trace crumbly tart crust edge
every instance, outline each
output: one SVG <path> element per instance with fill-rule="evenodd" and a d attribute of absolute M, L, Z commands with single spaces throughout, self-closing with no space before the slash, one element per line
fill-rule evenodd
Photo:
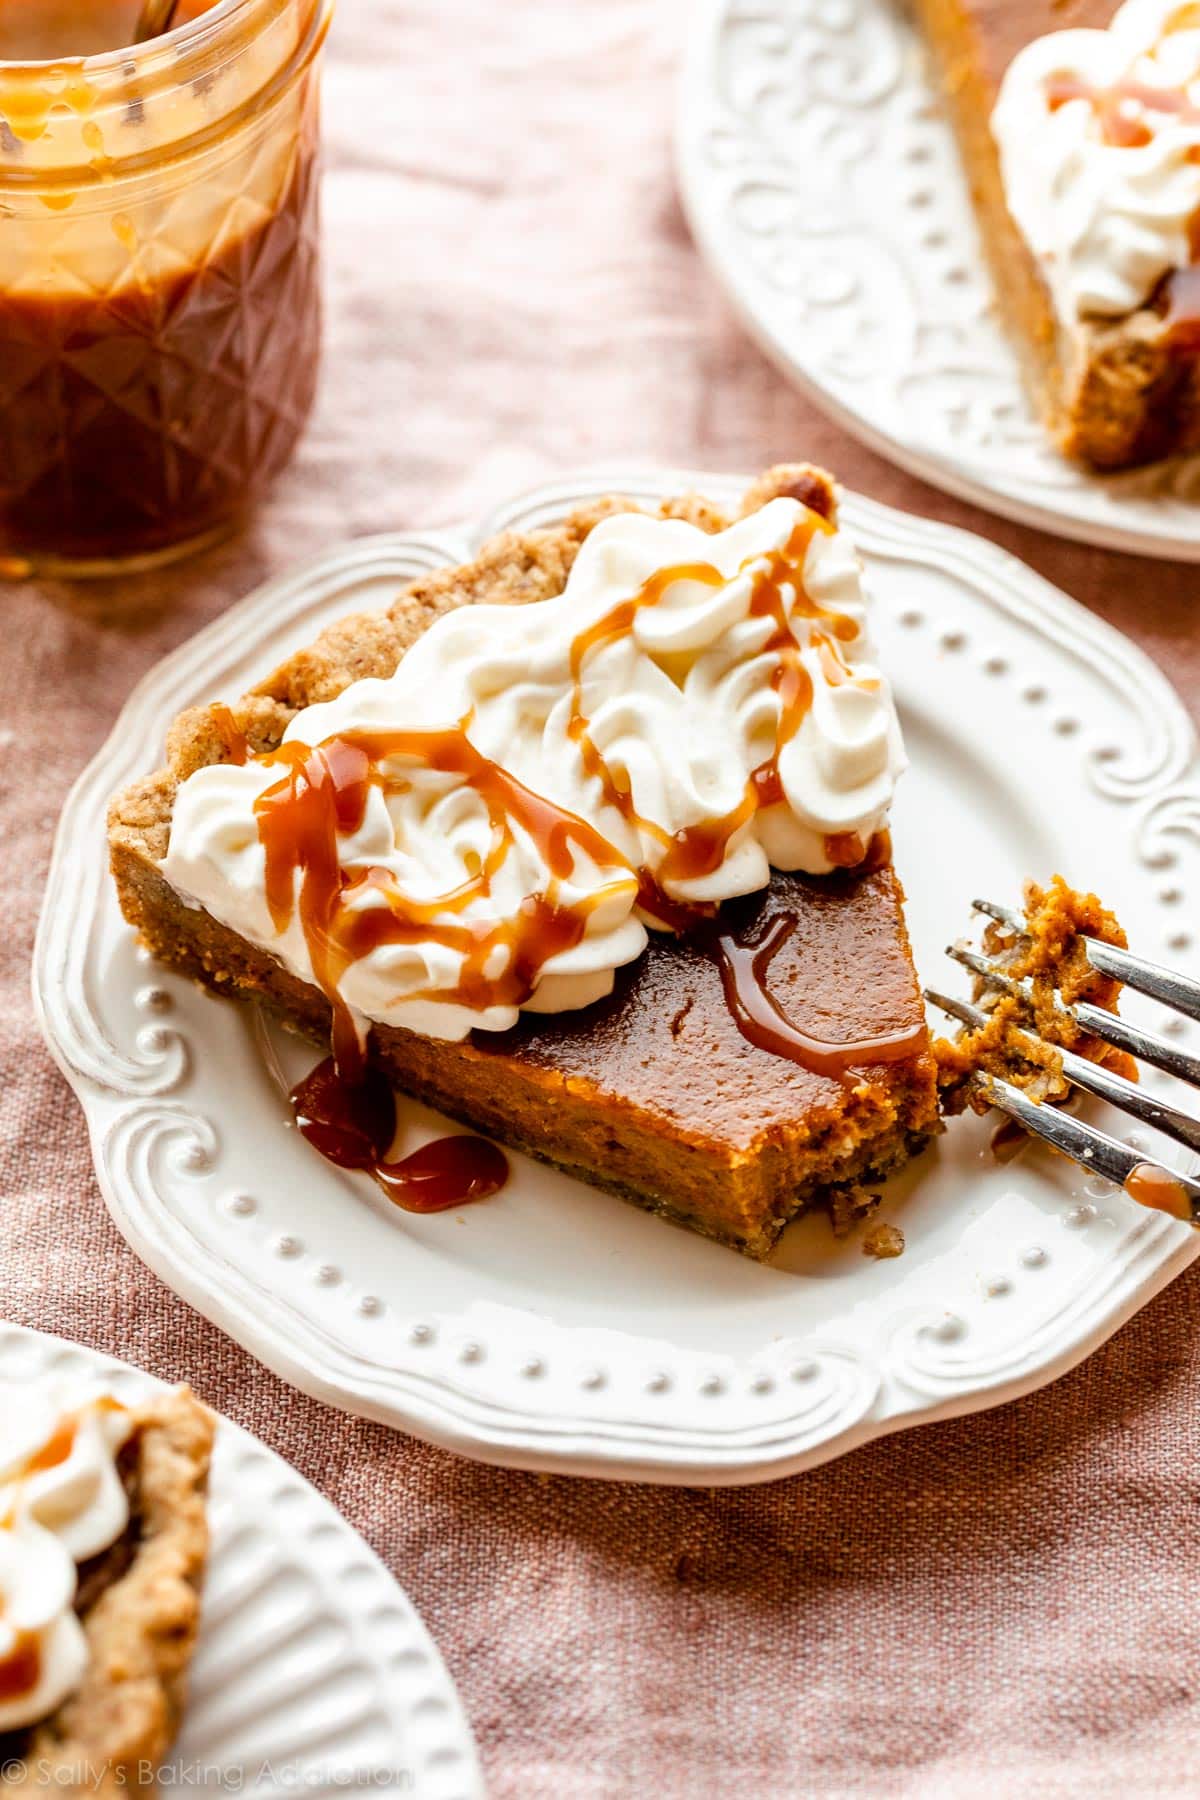
<path fill-rule="evenodd" d="M 54 1714 L 34 1727 L 22 1760 L 26 1774 L 0 1781 L 0 1794 L 24 1800 L 47 1793 L 111 1795 L 138 1788 L 138 1764 L 159 1765 L 174 1738 L 186 1703 L 187 1677 L 199 1626 L 201 1585 L 210 1543 L 205 1499 L 216 1420 L 187 1388 L 149 1400 L 135 1410 L 134 1431 L 138 1440 L 137 1508 L 140 1530 L 131 1566 L 99 1598 L 83 1621 L 90 1657 L 83 1684 Z M 155 1791 L 152 1784 L 141 1784 L 140 1792 Z"/>

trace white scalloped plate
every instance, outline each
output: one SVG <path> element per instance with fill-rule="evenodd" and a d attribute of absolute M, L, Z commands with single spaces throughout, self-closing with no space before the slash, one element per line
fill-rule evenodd
<path fill-rule="evenodd" d="M 1158 556 L 1200 561 L 1200 457 L 1121 476 L 1091 476 L 1051 451 L 1029 405 L 1014 352 L 998 321 L 982 246 L 952 132 L 916 26 L 902 0 L 705 0 L 690 23 L 678 118 L 677 159 L 683 197 L 697 244 L 759 346 L 817 403 L 871 447 L 950 492 L 1017 520 L 1081 541 Z"/>
<path fill-rule="evenodd" d="M 481 1800 L 483 1790 L 471 1734 L 447 1671 L 415 1610 L 389 1572 L 342 1516 L 286 1462 L 230 1421 L 219 1420 L 208 1501 L 212 1540 L 203 1598 L 202 1617 L 182 1732 L 168 1755 L 162 1791 L 326 1795 L 373 1791 L 413 1795 L 419 1800 Z M 164 1385 L 128 1365 L 64 1340 L 0 1324 L 0 1377 L 19 1380 L 49 1373 L 94 1374 L 111 1383 L 118 1396 L 134 1399 Z"/>
<path fill-rule="evenodd" d="M 105 866 L 102 819 L 110 792 L 159 761 L 167 723 L 183 704 L 235 694 L 334 616 L 389 600 L 405 577 L 464 555 L 498 527 L 537 525 L 612 487 L 646 498 L 692 486 L 723 497 L 738 489 L 728 477 L 623 472 L 544 488 L 461 533 L 363 540 L 255 593 L 157 667 L 132 695 L 112 736 L 70 795 L 60 825 L 35 953 L 35 997 L 49 1042 L 86 1111 L 99 1180 L 118 1227 L 161 1278 L 289 1380 L 323 1398 L 474 1456 L 515 1466 L 708 1484 L 754 1481 L 807 1466 L 903 1424 L 989 1405 L 1042 1384 L 1083 1356 L 1190 1260 L 1200 1244 L 1185 1228 L 1113 1194 L 1085 1192 L 1078 1170 L 1036 1152 L 1003 1169 L 987 1156 L 987 1122 L 962 1121 L 890 1187 L 886 1215 L 903 1220 L 909 1248 L 898 1262 L 869 1262 L 855 1241 L 837 1247 L 820 1217 L 791 1228 L 774 1265 L 764 1268 L 518 1156 L 510 1185 L 489 1203 L 424 1219 L 393 1210 L 368 1181 L 330 1169 L 289 1128 L 284 1089 L 314 1053 L 148 963 L 120 918 Z M 1143 951 L 1200 971 L 1187 926 L 1200 885 L 1200 771 L 1191 725 L 1168 684 L 1131 644 L 990 544 L 848 496 L 844 515 L 867 559 L 884 662 L 893 674 L 912 759 L 894 821 L 917 961 L 927 978 L 954 979 L 941 948 L 965 926 L 972 893 L 1014 897 L 1025 874 L 1063 873 L 1103 889 Z"/>

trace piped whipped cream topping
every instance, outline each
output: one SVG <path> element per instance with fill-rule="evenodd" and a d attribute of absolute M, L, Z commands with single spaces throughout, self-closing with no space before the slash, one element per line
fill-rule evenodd
<path fill-rule="evenodd" d="M 163 870 L 173 888 L 325 990 L 355 1018 L 401 1025 L 444 1039 L 511 1027 L 522 1008 L 549 1013 L 586 1005 L 611 991 L 615 971 L 641 954 L 650 927 L 671 925 L 671 907 L 712 906 L 766 887 L 771 867 L 820 873 L 861 859 L 886 820 L 905 757 L 889 687 L 873 658 L 860 565 L 847 536 L 800 502 L 781 497 L 715 536 L 684 522 L 622 512 L 602 520 L 585 539 L 561 596 L 528 605 L 463 607 L 442 617 L 411 647 L 390 680 L 365 679 L 293 718 L 278 753 L 200 768 L 179 786 Z"/>
<path fill-rule="evenodd" d="M 992 117 L 1009 210 L 1042 267 L 1060 318 L 1069 322 L 1128 314 L 1146 303 L 1165 273 L 1191 265 L 1200 250 L 1200 5 L 1178 0 L 1125 0 L 1107 30 L 1072 29 L 1043 36 L 1022 49 L 1006 72 Z"/>
<path fill-rule="evenodd" d="M 87 1665 L 86 1639 L 73 1609 L 78 1563 L 105 1550 L 118 1539 L 128 1523 L 128 1501 L 115 1459 L 132 1426 L 129 1412 L 96 1385 L 51 1379 L 28 1384 L 0 1383 L 0 1732 L 32 1725 L 51 1713 L 78 1687 Z"/>

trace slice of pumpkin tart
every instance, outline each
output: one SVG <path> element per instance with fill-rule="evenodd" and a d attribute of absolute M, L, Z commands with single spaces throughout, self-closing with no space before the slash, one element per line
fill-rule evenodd
<path fill-rule="evenodd" d="M 764 474 L 733 516 L 699 496 L 679 496 L 652 515 L 614 497 L 543 531 L 497 537 L 471 563 L 414 581 L 386 612 L 344 619 L 235 704 L 186 712 L 170 732 L 167 766 L 117 796 L 110 813 L 111 861 L 125 914 L 157 956 L 221 994 L 256 1001 L 336 1057 L 299 1098 L 302 1129 L 334 1159 L 372 1170 L 399 1201 L 424 1211 L 495 1188 L 496 1174 L 425 1156 L 419 1170 L 387 1161 L 392 1117 L 378 1096 L 383 1081 L 498 1139 L 759 1258 L 791 1218 L 846 1185 L 881 1179 L 938 1129 L 935 1074 L 885 826 L 903 752 L 888 686 L 873 659 L 859 562 L 838 523 L 834 485 L 821 471 L 795 464 Z"/>

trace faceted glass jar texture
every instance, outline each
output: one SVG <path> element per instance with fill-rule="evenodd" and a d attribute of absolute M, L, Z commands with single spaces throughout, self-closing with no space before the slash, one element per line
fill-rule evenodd
<path fill-rule="evenodd" d="M 326 0 L 223 0 L 181 30 L 133 50 L 56 63 L 0 64 L 0 560 L 8 572 L 100 573 L 159 562 L 215 539 L 243 519 L 294 449 L 314 397 L 321 334 L 318 229 L 318 65 L 328 19 Z"/>

